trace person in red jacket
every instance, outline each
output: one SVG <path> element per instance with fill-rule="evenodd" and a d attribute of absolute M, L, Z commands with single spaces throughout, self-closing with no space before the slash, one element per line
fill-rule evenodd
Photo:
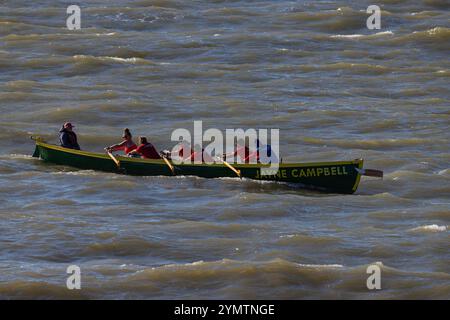
<path fill-rule="evenodd" d="M 123 150 L 126 155 L 137 148 L 136 144 L 133 142 L 132 135 L 129 129 L 125 127 L 122 137 L 123 141 L 121 143 L 110 146 L 105 148 L 106 151 L 111 152 L 121 150 Z"/>
<path fill-rule="evenodd" d="M 228 157 L 233 157 L 233 160 L 236 156 L 236 159 L 232 162 L 238 162 L 237 156 L 238 157 L 245 163 L 249 163 L 249 161 L 250 151 L 248 146 L 244 144 L 238 142 L 236 143 L 235 144 L 235 150 L 229 153 L 225 153 L 223 156 L 225 160 Z"/>
<path fill-rule="evenodd" d="M 139 155 L 143 157 L 145 159 L 161 159 L 161 157 L 158 152 L 152 144 L 148 142 L 146 137 L 139 137 L 140 145 L 134 150 L 128 153 L 128 155 Z"/>
<path fill-rule="evenodd" d="M 201 146 L 197 144 L 194 146 L 194 150 L 192 150 L 191 155 L 185 158 L 184 161 L 185 162 L 194 162 L 201 159 L 202 163 L 206 163 L 205 162 L 209 163 L 213 163 L 215 161 L 214 160 L 209 154 L 205 152 L 204 148 L 201 148 Z"/>

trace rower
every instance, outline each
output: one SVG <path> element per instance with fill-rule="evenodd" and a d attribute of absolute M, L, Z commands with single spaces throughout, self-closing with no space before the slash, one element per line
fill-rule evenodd
<path fill-rule="evenodd" d="M 60 138 L 61 146 L 67 148 L 71 149 L 80 150 L 80 147 L 77 141 L 77 136 L 73 130 L 74 126 L 69 122 L 65 122 L 67 123 L 64 123 L 60 131 Z"/>
<path fill-rule="evenodd" d="M 196 144 L 194 147 L 194 151 L 192 152 L 190 156 L 186 157 L 184 160 L 184 162 L 189 162 L 187 161 L 193 162 L 198 158 L 202 160 L 202 163 L 208 162 L 209 163 L 213 163 L 214 161 L 214 159 L 207 153 L 204 150 L 199 144 Z"/>
<path fill-rule="evenodd" d="M 145 159 L 161 159 L 161 157 L 158 152 L 152 144 L 148 142 L 146 137 L 141 136 L 140 138 L 139 136 L 140 145 L 134 150 L 128 153 L 129 157 L 130 156 L 138 155 L 141 156 Z"/>
<path fill-rule="evenodd" d="M 122 137 L 123 141 L 121 143 L 110 146 L 105 148 L 106 151 L 111 152 L 119 150 L 123 150 L 125 154 L 129 154 L 129 153 L 137 148 L 137 145 L 133 142 L 132 138 L 132 134 L 128 128 L 125 128 Z"/>
<path fill-rule="evenodd" d="M 226 153 L 222 156 L 226 159 L 230 157 L 238 157 L 237 161 L 238 163 L 240 158 L 244 163 L 248 163 L 250 152 L 248 146 L 244 144 L 246 143 L 240 143 L 240 141 L 236 142 L 235 143 L 234 151 L 230 152 L 231 153 Z"/>
<path fill-rule="evenodd" d="M 186 141 L 182 140 L 184 141 L 181 141 L 172 148 L 171 154 L 170 154 L 172 159 L 180 160 L 180 161 L 186 158 L 184 155 L 186 154 L 186 155 L 194 153 L 194 151 L 192 148 L 190 143 Z"/>
<path fill-rule="evenodd" d="M 260 140 L 258 138 L 256 141 L 256 151 L 253 152 L 246 157 L 245 160 L 246 163 L 252 162 L 256 163 L 260 163 L 260 155 L 264 153 L 264 157 L 270 159 L 269 163 L 273 162 L 277 164 L 278 160 L 274 154 L 272 154 L 272 150 L 271 145 L 265 145 L 261 144 Z"/>

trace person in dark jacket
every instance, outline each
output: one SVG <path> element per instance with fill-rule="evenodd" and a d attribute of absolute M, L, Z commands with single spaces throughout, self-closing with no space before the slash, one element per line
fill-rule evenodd
<path fill-rule="evenodd" d="M 77 141 L 77 137 L 74 131 L 73 130 L 74 126 L 69 122 L 65 122 L 63 126 L 59 132 L 60 132 L 60 138 L 61 146 L 67 148 L 73 149 L 80 150 L 80 147 Z"/>

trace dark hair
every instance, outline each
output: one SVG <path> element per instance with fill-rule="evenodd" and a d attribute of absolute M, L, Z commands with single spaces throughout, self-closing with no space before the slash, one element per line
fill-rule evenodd
<path fill-rule="evenodd" d="M 139 136 L 140 144 L 147 144 L 148 142 L 146 137 L 142 136 L 140 138 Z"/>
<path fill-rule="evenodd" d="M 128 137 L 132 138 L 132 135 L 129 129 L 127 128 L 125 128 L 123 134 L 123 136 L 130 136 Z"/>

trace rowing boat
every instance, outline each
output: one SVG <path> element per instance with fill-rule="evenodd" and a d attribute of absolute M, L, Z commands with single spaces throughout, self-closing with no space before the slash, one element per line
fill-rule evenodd
<path fill-rule="evenodd" d="M 49 144 L 40 139 L 35 139 L 36 147 L 33 156 L 51 163 L 79 168 L 80 169 L 95 170 L 133 175 L 146 176 L 195 176 L 207 178 L 236 177 L 236 173 L 222 163 L 212 164 L 203 164 L 185 163 L 173 166 L 172 170 L 163 159 L 159 160 L 115 156 L 116 162 L 111 159 L 107 154 L 68 149 L 60 146 Z M 351 194 L 356 191 L 360 181 L 360 177 L 364 174 L 362 158 L 349 161 L 337 161 L 313 163 L 280 163 L 278 169 L 270 175 L 262 174 L 262 169 L 269 166 L 262 164 L 232 164 L 236 171 L 240 171 L 241 177 L 249 179 L 295 183 L 305 188 L 335 193 Z"/>

